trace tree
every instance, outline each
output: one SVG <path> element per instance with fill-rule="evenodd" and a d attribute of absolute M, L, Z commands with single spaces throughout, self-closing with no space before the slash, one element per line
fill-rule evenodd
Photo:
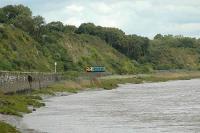
<path fill-rule="evenodd" d="M 32 12 L 31 12 L 30 8 L 29 8 L 25 6 L 20 4 L 21 5 L 14 6 L 14 9 L 15 7 L 18 12 L 18 15 L 22 15 L 31 17 L 32 16 Z"/>
<path fill-rule="evenodd" d="M 2 8 L 0 8 L 0 23 L 4 23 L 7 22 L 7 18 L 5 13 L 4 12 Z"/>
<path fill-rule="evenodd" d="M 20 15 L 18 16 L 14 19 L 12 19 L 11 23 L 15 25 L 13 26 L 15 26 L 23 30 L 24 31 L 25 31 L 30 34 L 33 32 L 34 28 L 34 23 L 31 17 L 30 16 Z"/>
<path fill-rule="evenodd" d="M 22 15 L 31 17 L 32 15 L 32 13 L 30 9 L 29 8 L 22 5 L 18 5 L 12 6 L 14 5 L 9 5 L 7 6 L 6 6 L 2 8 L 4 16 L 6 16 L 7 20 L 8 21 L 14 19 L 18 16 Z"/>
<path fill-rule="evenodd" d="M 125 50 L 127 54 L 125 54 L 129 57 L 131 57 L 131 58 L 139 61 L 141 57 L 143 57 L 148 54 L 147 51 L 148 53 L 149 43 L 149 39 L 144 37 L 142 37 L 135 35 L 127 35 L 126 37 L 127 41 L 125 47 L 124 45 L 124 50 Z"/>
<path fill-rule="evenodd" d="M 96 26 L 92 23 L 84 23 L 80 25 L 76 33 L 83 34 L 88 34 L 95 35 L 96 34 L 95 30 L 96 32 Z"/>
<path fill-rule="evenodd" d="M 52 22 L 47 24 L 46 26 L 49 31 L 59 31 L 63 32 L 64 30 L 64 26 L 62 22 L 58 21 L 56 22 Z"/>
<path fill-rule="evenodd" d="M 6 6 L 0 9 L 0 22 L 3 23 L 13 24 L 15 26 L 29 33 L 31 32 L 29 31 L 33 29 L 32 14 L 31 10 L 29 8 L 22 5 L 9 5 L 7 6 Z"/>
<path fill-rule="evenodd" d="M 154 39 L 162 39 L 163 37 L 163 35 L 159 34 L 158 34 L 154 36 Z"/>
<path fill-rule="evenodd" d="M 64 28 L 64 32 L 69 33 L 75 33 L 77 31 L 77 27 L 72 25 L 65 25 Z"/>
<path fill-rule="evenodd" d="M 45 22 L 43 17 L 41 16 L 34 16 L 33 19 L 33 31 L 31 33 L 34 37 L 36 40 L 40 41 L 43 33 L 45 32 Z"/>
<path fill-rule="evenodd" d="M 142 37 L 135 35 L 125 35 L 125 33 L 121 30 L 117 28 L 110 28 L 106 27 L 96 26 L 92 23 L 84 23 L 82 24 L 81 24 L 76 33 L 81 34 L 87 34 L 97 36 L 104 40 L 113 47 L 119 51 L 123 53 L 129 57 L 133 59 L 138 60 L 142 57 L 144 57 L 147 53 L 149 45 L 149 39 L 144 37 Z"/>

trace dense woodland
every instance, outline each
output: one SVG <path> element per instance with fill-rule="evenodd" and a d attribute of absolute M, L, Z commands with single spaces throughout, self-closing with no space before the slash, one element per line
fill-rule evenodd
<path fill-rule="evenodd" d="M 4 7 L 0 8 L 0 70 L 34 71 L 53 71 L 54 61 L 58 62 L 58 71 L 83 71 L 87 65 L 102 65 L 106 67 L 109 72 L 122 74 L 125 73 L 133 73 L 148 72 L 154 69 L 156 70 L 183 69 L 196 70 L 200 68 L 200 39 L 188 37 L 158 34 L 152 39 L 136 35 L 126 35 L 122 30 L 115 28 L 97 26 L 92 23 L 84 23 L 77 27 L 70 25 L 64 25 L 61 21 L 46 23 L 42 16 L 32 16 L 32 12 L 29 8 L 22 5 L 9 5 Z"/>

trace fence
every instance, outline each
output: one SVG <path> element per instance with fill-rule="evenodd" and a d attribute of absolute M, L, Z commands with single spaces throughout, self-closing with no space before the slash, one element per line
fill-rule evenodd
<path fill-rule="evenodd" d="M 36 89 L 46 87 L 51 84 L 61 80 L 63 79 L 63 75 L 60 73 L 51 73 L 33 72 L 16 72 L 4 71 L 0 71 L 0 90 L 4 92 L 5 93 L 17 92 L 27 90 Z"/>

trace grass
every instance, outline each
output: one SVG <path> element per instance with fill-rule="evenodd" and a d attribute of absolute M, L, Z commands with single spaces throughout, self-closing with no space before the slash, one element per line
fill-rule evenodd
<path fill-rule="evenodd" d="M 110 79 L 111 78 L 105 79 L 101 79 L 101 82 L 100 87 L 106 89 L 112 89 L 117 87 L 119 83 L 120 84 L 129 83 L 139 84 L 137 83 L 150 82 L 163 82 L 171 80 L 186 80 L 194 78 L 200 78 L 200 71 L 189 71 L 183 72 L 179 71 L 181 72 L 162 72 L 149 74 L 142 76 L 142 75 L 140 76 L 124 78 L 123 77 L 119 79 L 120 78 L 116 78 Z"/>
<path fill-rule="evenodd" d="M 13 127 L 10 125 L 6 123 L 2 122 L 0 122 L 0 132 L 3 133 L 19 133 L 19 131 L 17 131 L 15 127 Z"/>
<path fill-rule="evenodd" d="M 18 94 L 6 95 L 2 93 L 0 93 L 0 112 L 1 114 L 12 115 L 22 116 L 23 113 L 28 113 L 32 112 L 28 109 L 28 106 L 39 107 L 44 106 L 45 104 L 41 102 L 42 98 L 38 96 L 36 96 L 29 94 Z"/>

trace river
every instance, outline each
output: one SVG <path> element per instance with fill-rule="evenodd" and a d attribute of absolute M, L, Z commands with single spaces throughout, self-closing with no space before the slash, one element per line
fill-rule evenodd
<path fill-rule="evenodd" d="M 197 79 L 189 80 L 173 81 L 154 83 L 132 84 L 127 84 L 119 85 L 118 89 L 97 91 L 85 91 L 80 93 L 67 96 L 53 97 L 45 100 L 46 106 L 38 109 L 34 112 L 30 114 L 26 114 L 23 118 L 21 124 L 31 129 L 34 129 L 41 132 L 50 133 L 200 133 L 200 80 Z"/>

